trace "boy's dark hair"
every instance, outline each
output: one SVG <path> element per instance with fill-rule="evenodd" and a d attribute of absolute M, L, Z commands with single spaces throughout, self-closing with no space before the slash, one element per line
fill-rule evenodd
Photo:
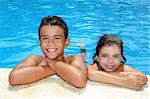
<path fill-rule="evenodd" d="M 38 30 L 39 38 L 40 40 L 40 30 L 42 26 L 49 25 L 55 25 L 60 27 L 64 29 L 65 33 L 64 32 L 65 40 L 68 36 L 68 28 L 66 24 L 63 20 L 63 19 L 57 16 L 46 16 L 48 17 L 44 17 L 41 21 L 41 23 Z"/>
<path fill-rule="evenodd" d="M 93 63 L 93 64 L 96 63 L 98 67 L 99 70 L 105 70 L 102 68 L 101 67 L 98 62 L 97 63 L 96 56 L 98 56 L 100 52 L 100 50 L 101 48 L 106 45 L 110 46 L 115 44 L 119 45 L 119 46 L 121 50 L 121 54 L 123 58 L 123 60 L 121 62 L 123 65 L 126 61 L 126 59 L 124 55 L 123 54 L 123 43 L 121 39 L 118 38 L 120 37 L 118 37 L 114 34 L 104 34 L 99 40 L 97 46 L 96 47 L 96 51 L 93 57 L 94 62 Z"/>

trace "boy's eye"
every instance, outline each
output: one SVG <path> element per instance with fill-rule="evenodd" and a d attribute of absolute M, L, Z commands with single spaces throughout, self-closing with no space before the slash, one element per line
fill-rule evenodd
<path fill-rule="evenodd" d="M 46 40 L 48 38 L 44 37 L 46 38 L 42 38 L 42 40 Z"/>
<path fill-rule="evenodd" d="M 58 37 L 56 38 L 54 39 L 61 39 Z"/>
<path fill-rule="evenodd" d="M 47 37 L 43 37 L 42 39 L 41 37 L 41 41 L 47 41 L 48 38 Z"/>

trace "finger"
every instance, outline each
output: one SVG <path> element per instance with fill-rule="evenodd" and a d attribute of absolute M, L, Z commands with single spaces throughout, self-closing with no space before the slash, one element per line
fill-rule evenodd
<path fill-rule="evenodd" d="M 135 88 L 137 89 L 135 90 L 139 90 L 143 88 L 139 86 Z"/>

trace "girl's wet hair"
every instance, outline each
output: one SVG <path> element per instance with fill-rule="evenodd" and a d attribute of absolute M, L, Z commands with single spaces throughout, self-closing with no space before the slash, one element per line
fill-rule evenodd
<path fill-rule="evenodd" d="M 98 67 L 99 70 L 103 70 L 104 72 L 104 70 L 99 64 L 96 58 L 96 56 L 98 56 L 100 52 L 100 50 L 103 46 L 107 45 L 108 46 L 115 45 L 119 45 L 119 46 L 121 50 L 121 54 L 123 59 L 122 59 L 121 63 L 124 64 L 126 61 L 126 59 L 124 55 L 123 54 L 123 43 L 121 39 L 114 34 L 104 34 L 99 40 L 97 46 L 96 47 L 96 51 L 93 57 L 94 62 L 93 63 L 93 64 L 96 63 Z"/>
<path fill-rule="evenodd" d="M 38 30 L 39 38 L 40 40 L 40 30 L 42 26 L 49 25 L 55 25 L 60 27 L 64 29 L 65 33 L 64 32 L 65 40 L 68 36 L 68 28 L 66 24 L 63 20 L 63 19 L 57 16 L 46 16 L 48 17 L 44 17 L 41 21 L 41 23 Z"/>

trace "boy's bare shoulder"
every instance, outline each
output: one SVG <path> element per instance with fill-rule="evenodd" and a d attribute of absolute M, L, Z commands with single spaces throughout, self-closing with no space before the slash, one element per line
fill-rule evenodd
<path fill-rule="evenodd" d="M 17 63 L 17 67 L 22 67 L 26 66 L 35 65 L 39 64 L 42 60 L 42 56 L 36 55 L 35 54 L 28 56 L 28 57 L 18 64 Z"/>
<path fill-rule="evenodd" d="M 33 54 L 29 56 L 24 60 L 29 61 L 33 61 L 31 60 L 37 61 L 41 61 L 42 60 L 42 56 L 36 55 L 37 54 Z"/>
<path fill-rule="evenodd" d="M 74 54 L 76 55 L 72 55 L 66 56 L 66 58 L 71 59 L 79 59 L 83 58 L 81 54 Z"/>
<path fill-rule="evenodd" d="M 83 60 L 83 59 L 82 55 L 78 54 L 74 55 L 71 55 L 65 56 L 66 58 L 65 57 L 66 61 L 69 61 L 69 63 L 77 60 Z"/>

